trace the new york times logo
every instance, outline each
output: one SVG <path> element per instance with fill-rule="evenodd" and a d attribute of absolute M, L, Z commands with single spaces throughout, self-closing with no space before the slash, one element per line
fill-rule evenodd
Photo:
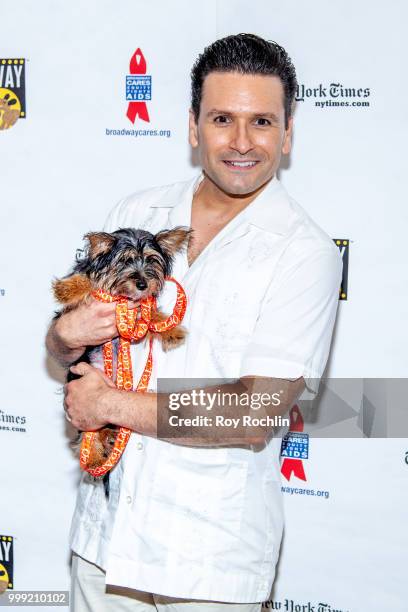
<path fill-rule="evenodd" d="M 309 99 L 314 100 L 315 106 L 322 107 L 341 107 L 345 106 L 356 107 L 366 107 L 370 106 L 370 102 L 366 99 L 370 97 L 370 87 L 348 87 L 339 82 L 333 82 L 326 85 L 321 83 L 313 87 L 309 87 L 304 84 L 297 85 L 296 102 L 304 102 Z"/>
<path fill-rule="evenodd" d="M 271 600 L 263 602 L 262 610 L 280 610 L 288 612 L 347 612 L 336 607 L 337 608 L 332 607 L 330 604 L 321 602 L 312 604 L 310 601 L 306 603 L 300 604 L 292 600 L 286 599 L 282 601 Z"/>
<path fill-rule="evenodd" d="M 24 426 L 26 422 L 26 417 L 24 416 L 14 415 L 5 413 L 3 410 L 0 410 L 0 430 L 24 433 L 26 432 L 26 428 L 22 426 Z"/>

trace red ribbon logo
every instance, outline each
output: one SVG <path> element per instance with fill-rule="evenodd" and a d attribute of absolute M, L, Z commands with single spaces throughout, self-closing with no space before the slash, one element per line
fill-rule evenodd
<path fill-rule="evenodd" d="M 140 92 L 140 84 L 139 84 L 132 88 L 132 81 L 131 77 L 142 75 L 146 75 L 146 60 L 140 48 L 138 48 L 133 55 L 130 61 L 129 70 L 130 68 L 130 74 L 127 78 L 126 83 L 127 97 L 129 100 L 129 88 Z M 150 121 L 146 103 L 145 101 L 133 101 L 128 104 L 127 116 L 132 123 L 134 123 L 137 116 L 142 120 L 148 122 Z M 143 98 L 146 92 L 145 90 L 147 87 L 148 91 L 145 99 L 150 99 L 151 82 L 149 77 L 145 77 L 141 83 L 145 80 L 145 85 L 142 87 L 144 91 Z M 138 80 L 137 79 L 133 79 L 133 83 Z"/>
<path fill-rule="evenodd" d="M 306 482 L 306 477 L 303 465 L 302 459 L 287 457 L 283 461 L 281 467 L 281 472 L 285 478 L 289 481 L 291 477 L 292 473 L 298 478 Z M 304 422 L 299 406 L 295 405 L 290 409 L 290 423 L 288 435 L 289 437 L 291 432 L 303 432 L 304 428 Z"/>

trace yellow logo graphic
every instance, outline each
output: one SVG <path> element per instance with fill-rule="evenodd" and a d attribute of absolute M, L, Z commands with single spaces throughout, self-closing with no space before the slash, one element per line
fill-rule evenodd
<path fill-rule="evenodd" d="M 13 126 L 19 118 L 26 118 L 25 97 L 25 59 L 17 58 L 0 58 L 0 130 L 5 130 Z"/>
<path fill-rule="evenodd" d="M 4 592 L 7 588 L 8 587 L 9 579 L 7 571 L 5 567 L 0 563 L 0 594 Z"/>
<path fill-rule="evenodd" d="M 13 536 L 0 535 L 0 595 L 8 589 L 13 589 L 13 564 L 14 560 L 13 547 Z"/>
<path fill-rule="evenodd" d="M 0 88 L 0 130 L 7 129 L 15 124 L 17 120 L 20 116 L 21 110 L 21 105 L 19 100 L 15 94 L 10 90 L 4 88 Z"/>

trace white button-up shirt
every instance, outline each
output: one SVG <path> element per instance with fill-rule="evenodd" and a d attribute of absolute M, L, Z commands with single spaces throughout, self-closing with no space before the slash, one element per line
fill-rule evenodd
<path fill-rule="evenodd" d="M 105 499 L 103 484 L 84 473 L 81 480 L 70 536 L 71 549 L 106 570 L 106 583 L 174 597 L 248 603 L 265 601 L 270 594 L 283 530 L 283 506 L 280 487 L 279 446 L 275 438 L 259 451 L 243 447 L 193 448 L 134 433 L 118 465 L 110 473 L 110 500 Z M 189 304 L 183 324 L 189 330 L 185 344 L 167 353 L 163 352 L 158 341 L 154 346 L 154 364 L 149 390 L 156 390 L 157 378 L 212 378 L 233 380 L 245 375 L 290 378 L 304 377 L 309 391 L 315 392 L 327 361 L 338 302 L 342 263 L 339 251 L 331 239 L 287 193 L 277 178 L 273 178 L 261 193 L 220 231 L 189 267 L 185 252 L 176 257 L 173 276 L 184 286 Z M 120 202 L 109 216 L 105 230 L 112 231 L 121 227 L 143 228 L 152 232 L 178 225 L 190 226 L 192 197 L 202 178 L 201 174 L 192 180 L 139 192 Z M 132 359 L 136 383 L 142 371 L 147 353 L 146 342 L 132 346 Z M 163 311 L 172 312 L 176 288 L 168 282 L 159 303 Z"/>

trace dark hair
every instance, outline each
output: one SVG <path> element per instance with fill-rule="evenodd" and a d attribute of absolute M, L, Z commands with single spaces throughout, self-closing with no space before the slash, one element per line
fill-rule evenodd
<path fill-rule="evenodd" d="M 296 72 L 291 60 L 284 48 L 272 41 L 268 41 L 254 34 L 241 33 L 236 35 L 231 35 L 216 41 L 205 48 L 203 53 L 199 55 L 191 71 L 191 105 L 196 122 L 198 121 L 204 80 L 207 75 L 212 72 L 237 72 L 243 74 L 275 75 L 279 77 L 283 85 L 284 93 L 285 127 L 287 128 L 289 118 L 292 114 L 297 85 Z"/>

